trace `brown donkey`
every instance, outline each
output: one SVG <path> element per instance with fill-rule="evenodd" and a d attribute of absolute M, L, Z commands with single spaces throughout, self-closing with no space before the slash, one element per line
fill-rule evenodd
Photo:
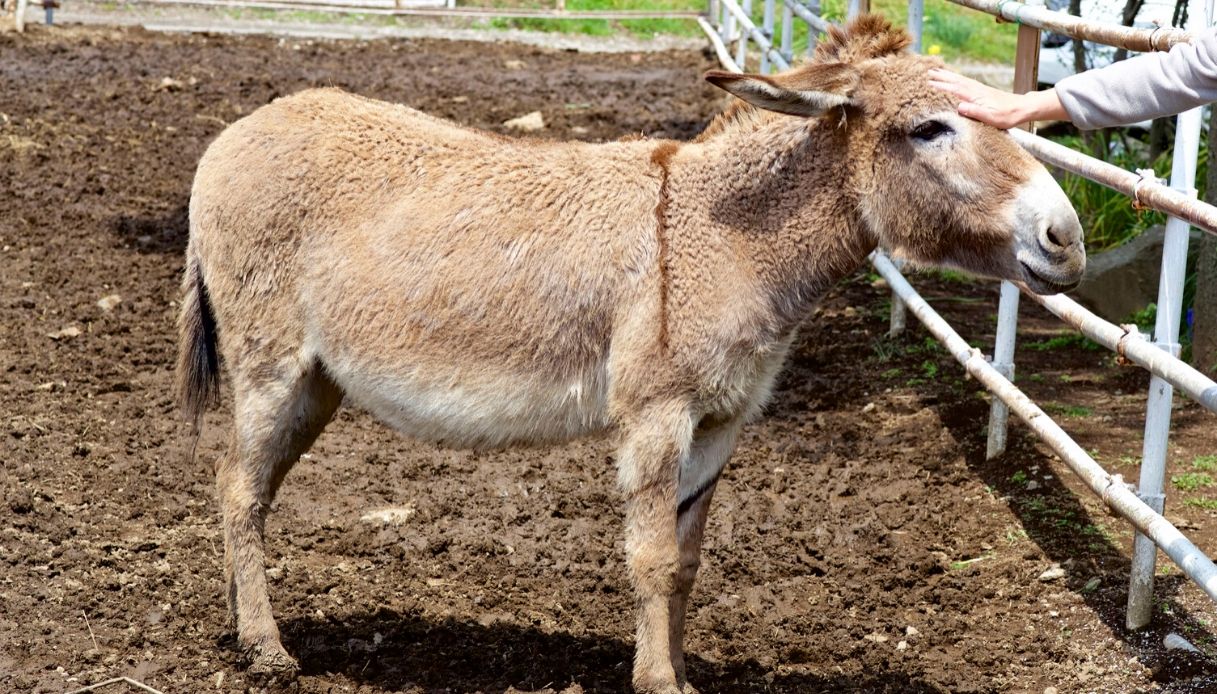
<path fill-rule="evenodd" d="M 224 526 L 229 605 L 255 671 L 293 671 L 297 665 L 281 644 L 264 577 L 263 521 L 278 487 L 346 398 L 410 437 L 470 448 L 559 441 L 609 429 L 621 436 L 617 462 L 626 515 L 628 565 L 638 604 L 633 684 L 641 692 L 687 692 L 681 638 L 709 502 L 743 424 L 762 410 L 797 329 L 819 297 L 879 247 L 918 263 L 953 266 L 1053 293 L 1075 286 L 1086 265 L 1078 219 L 1060 188 L 1006 133 L 958 116 L 949 97 L 929 87 L 924 73 L 941 62 L 904 52 L 909 38 L 880 18 L 866 15 L 822 41 L 813 62 L 773 77 L 710 72 L 706 79 L 740 98 L 693 143 L 639 140 L 595 144 L 519 141 L 471 130 L 406 108 L 328 90 L 309 90 L 263 107 L 223 132 L 201 159 L 192 193 L 178 375 L 186 415 L 194 423 L 216 391 L 220 354 L 232 378 L 235 425 L 230 447 L 215 468 Z"/>

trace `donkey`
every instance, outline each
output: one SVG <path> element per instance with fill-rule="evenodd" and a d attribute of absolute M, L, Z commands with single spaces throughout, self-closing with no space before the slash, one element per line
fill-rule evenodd
<path fill-rule="evenodd" d="M 743 425 L 765 405 L 798 328 L 820 296 L 880 247 L 912 261 L 1017 281 L 1042 294 L 1075 287 L 1086 265 L 1078 218 L 1053 178 L 1002 131 L 959 117 L 949 97 L 929 87 L 925 73 L 941 61 L 904 52 L 910 38 L 877 16 L 863 16 L 823 40 L 812 62 L 773 77 L 710 71 L 705 79 L 739 98 L 694 141 L 630 140 L 597 144 L 521 141 L 472 130 L 413 110 L 331 90 L 310 90 L 270 103 L 225 130 L 201 158 L 192 192 L 176 384 L 187 419 L 196 425 L 217 391 L 221 355 L 230 376 L 235 409 L 232 442 L 215 467 L 223 519 L 228 602 L 253 672 L 295 672 L 272 615 L 264 572 L 263 528 L 267 509 L 289 470 L 346 399 L 411 437 L 466 448 L 556 442 L 607 430 L 620 436 L 616 467 L 625 506 L 628 568 L 638 601 L 633 686 L 640 692 L 688 692 L 681 642 L 710 499 Z"/>

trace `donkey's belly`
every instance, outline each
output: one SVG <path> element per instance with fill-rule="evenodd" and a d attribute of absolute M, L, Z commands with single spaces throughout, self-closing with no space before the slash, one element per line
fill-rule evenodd
<path fill-rule="evenodd" d="M 496 447 L 517 443 L 540 443 L 564 441 L 607 428 L 605 367 L 601 364 L 580 377 L 562 379 L 495 368 L 385 371 L 354 364 L 327 364 L 327 369 L 353 403 L 366 408 L 382 421 L 406 435 L 458 447 Z"/>

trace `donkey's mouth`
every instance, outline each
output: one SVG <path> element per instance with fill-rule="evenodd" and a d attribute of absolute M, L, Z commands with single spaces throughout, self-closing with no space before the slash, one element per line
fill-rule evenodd
<path fill-rule="evenodd" d="M 1080 279 L 1064 282 L 1048 277 L 1038 272 L 1027 263 L 1020 260 L 1026 285 L 1037 294 L 1048 295 L 1067 292 L 1077 287 L 1080 283 Z"/>

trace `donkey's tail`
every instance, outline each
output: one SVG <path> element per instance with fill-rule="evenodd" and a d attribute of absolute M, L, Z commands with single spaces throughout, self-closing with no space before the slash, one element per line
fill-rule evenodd
<path fill-rule="evenodd" d="M 179 320 L 179 349 L 176 370 L 176 394 L 184 416 L 197 434 L 203 410 L 218 400 L 219 378 L 219 365 L 216 322 L 197 256 L 188 248 L 183 288 L 184 293 Z"/>

